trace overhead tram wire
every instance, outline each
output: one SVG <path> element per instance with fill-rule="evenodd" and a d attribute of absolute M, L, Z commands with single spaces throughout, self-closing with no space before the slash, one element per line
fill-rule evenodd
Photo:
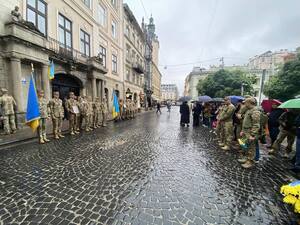
<path fill-rule="evenodd" d="M 143 8 L 146 18 L 149 19 L 146 9 L 143 3 L 143 0 L 139 0 Z"/>

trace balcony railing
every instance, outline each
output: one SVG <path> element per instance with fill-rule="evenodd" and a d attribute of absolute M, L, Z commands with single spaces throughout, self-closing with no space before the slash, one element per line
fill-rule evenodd
<path fill-rule="evenodd" d="M 49 50 L 53 51 L 56 55 L 58 57 L 64 60 L 71 60 L 76 62 L 80 62 L 87 63 L 88 61 L 91 57 L 84 54 L 79 51 L 60 42 L 59 41 L 52 38 L 48 37 L 48 45 Z"/>
<path fill-rule="evenodd" d="M 137 73 L 143 74 L 144 73 L 144 69 L 143 66 L 138 63 L 134 63 L 133 62 L 132 67 Z"/>

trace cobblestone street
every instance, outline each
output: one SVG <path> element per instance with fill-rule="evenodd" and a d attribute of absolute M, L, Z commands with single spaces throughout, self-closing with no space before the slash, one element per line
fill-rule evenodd
<path fill-rule="evenodd" d="M 170 115 L 163 108 L 161 116 L 151 112 L 144 113 L 134 120 L 111 124 L 106 128 L 76 136 L 68 136 L 62 140 L 52 141 L 46 145 L 31 143 L 0 151 L 0 224 L 51 224 L 55 225 L 66 224 L 134 224 L 138 225 L 151 224 L 200 224 L 288 224 L 294 217 L 291 208 L 282 203 L 282 197 L 279 193 L 280 186 L 288 181 L 291 176 L 286 172 L 287 162 L 279 157 L 270 157 L 263 153 L 261 161 L 251 170 L 242 169 L 237 161 L 237 154 L 232 151 L 224 153 L 213 141 L 214 137 L 207 128 L 183 128 L 179 126 L 179 107 L 173 107 Z"/>

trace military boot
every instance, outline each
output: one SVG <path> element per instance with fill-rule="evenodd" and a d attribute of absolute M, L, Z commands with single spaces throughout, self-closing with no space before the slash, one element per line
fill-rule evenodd
<path fill-rule="evenodd" d="M 41 137 L 40 135 L 39 142 L 41 144 L 45 144 L 45 142 L 42 135 Z"/>
<path fill-rule="evenodd" d="M 50 140 L 46 138 L 46 135 L 44 135 L 43 138 L 45 142 L 50 142 Z"/>
<path fill-rule="evenodd" d="M 247 158 L 245 157 L 240 157 L 237 161 L 240 163 L 244 164 L 245 162 L 246 164 Z"/>
<path fill-rule="evenodd" d="M 59 135 L 57 134 L 55 134 L 54 137 L 55 139 L 59 139 Z"/>
<path fill-rule="evenodd" d="M 254 165 L 254 164 L 251 160 L 247 160 L 244 164 L 241 165 L 243 168 L 248 169 L 253 167 Z"/>
<path fill-rule="evenodd" d="M 60 133 L 57 135 L 61 138 L 62 138 L 66 137 Z"/>
<path fill-rule="evenodd" d="M 74 131 L 72 129 L 70 133 L 71 135 L 75 135 Z"/>
<path fill-rule="evenodd" d="M 230 150 L 230 147 L 228 145 L 224 145 L 221 149 L 226 151 Z"/>
<path fill-rule="evenodd" d="M 220 147 L 224 147 L 226 145 L 224 143 L 220 142 L 219 145 Z"/>

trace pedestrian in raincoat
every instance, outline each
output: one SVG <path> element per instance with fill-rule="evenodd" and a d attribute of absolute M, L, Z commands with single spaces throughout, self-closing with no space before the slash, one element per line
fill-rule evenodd
<path fill-rule="evenodd" d="M 202 113 L 202 108 L 201 103 L 197 101 L 195 106 L 193 108 L 193 126 L 195 127 L 199 126 L 199 122 L 201 111 Z"/>
<path fill-rule="evenodd" d="M 181 116 L 180 125 L 184 127 L 186 124 L 188 128 L 189 127 L 190 119 L 190 110 L 189 105 L 188 107 L 186 100 L 180 107 L 180 112 Z"/>

